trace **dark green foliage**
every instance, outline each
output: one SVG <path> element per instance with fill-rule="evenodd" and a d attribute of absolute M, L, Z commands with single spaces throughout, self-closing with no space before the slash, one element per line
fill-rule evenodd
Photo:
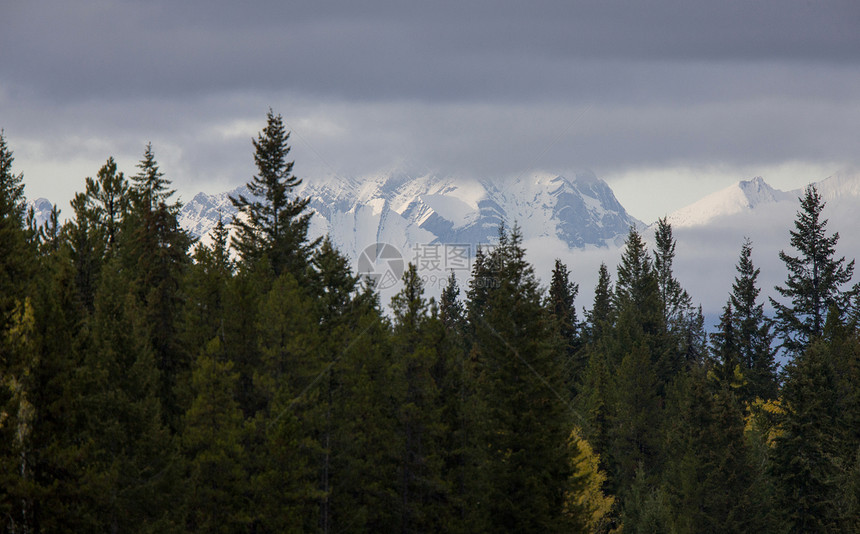
<path fill-rule="evenodd" d="M 777 438 L 773 458 L 772 471 L 779 481 L 779 502 L 792 532 L 837 532 L 848 526 L 840 515 L 840 509 L 836 504 L 840 497 L 839 471 L 845 467 L 839 464 L 839 451 L 840 435 L 846 430 L 842 426 L 838 382 L 829 350 L 821 341 L 811 346 L 787 367 L 783 398 L 786 409 L 781 435 Z"/>
<path fill-rule="evenodd" d="M 781 387 L 776 380 L 769 322 L 761 303 L 750 241 L 742 247 L 732 291 L 708 348 L 701 314 L 674 276 L 675 240 L 665 219 L 658 222 L 653 256 L 636 230 L 631 230 L 613 286 L 607 266 L 602 264 L 592 306 L 580 323 L 573 304 L 579 288 L 558 261 L 545 292 L 525 258 L 520 232 L 500 229 L 498 247 L 479 250 L 464 301 L 452 273 L 438 303 L 426 298 L 419 274 L 412 265 L 386 312 L 372 286 L 361 285 L 347 258 L 327 239 L 318 246 L 307 241 L 307 200 L 288 196 L 295 186 L 282 119 L 272 114 L 255 144 L 258 173 L 251 185 L 255 199 L 239 199 L 238 262 L 234 263 L 223 221 L 214 228 L 212 245 L 195 247 L 177 224 L 178 203 L 148 144 L 131 186 L 110 158 L 72 203 L 72 220 L 61 227 L 58 208 L 40 228 L 32 211 L 25 215 L 21 175 L 12 173 L 12 154 L 0 132 L 0 528 L 7 532 L 619 532 L 857 532 L 860 519 L 860 354 L 855 289 L 845 291 L 854 263 L 833 259 L 836 235 L 826 238 L 815 188 L 808 189 L 792 240 L 799 258 L 782 255 L 790 274 L 781 295 L 792 302 L 777 309 L 778 330 L 792 356 Z"/>
<path fill-rule="evenodd" d="M 130 200 L 128 212 L 123 216 L 120 242 L 118 246 L 118 256 L 121 260 L 144 319 L 143 325 L 159 371 L 158 395 L 161 401 L 163 415 L 172 430 L 177 430 L 184 409 L 176 395 L 176 384 L 189 381 L 192 356 L 179 344 L 179 331 L 184 297 L 182 286 L 190 260 L 187 253 L 193 239 L 179 225 L 177 216 L 182 204 L 178 202 L 168 203 L 174 191 L 168 189 L 170 182 L 158 168 L 152 148 L 148 143 L 128 194 Z"/>
<path fill-rule="evenodd" d="M 660 292 L 664 305 L 664 319 L 671 328 L 680 328 L 684 315 L 689 313 L 692 303 L 690 296 L 681 287 L 673 272 L 673 265 L 675 254 L 676 243 L 673 237 L 671 226 L 665 217 L 658 220 L 655 235 L 656 248 L 654 252 L 654 267 L 657 273 Z"/>
<path fill-rule="evenodd" d="M 614 292 L 611 283 L 609 272 L 605 263 L 601 263 L 599 270 L 598 284 L 595 289 L 593 305 L 590 311 L 586 312 L 586 321 L 587 337 L 590 342 L 594 342 L 603 337 L 607 330 L 614 322 L 614 312 L 612 298 Z"/>
<path fill-rule="evenodd" d="M 757 301 L 760 290 L 756 285 L 760 269 L 754 267 L 751 258 L 753 244 L 747 239 L 743 245 L 737 267 L 737 272 L 727 308 L 731 316 L 731 326 L 733 333 L 733 346 L 731 350 L 735 352 L 737 360 L 731 365 L 739 364 L 747 384 L 741 393 L 741 398 L 747 402 L 756 398 L 771 399 L 776 397 L 778 387 L 774 357 L 774 352 L 771 347 L 773 340 L 770 323 L 764 313 L 764 304 Z"/>
<path fill-rule="evenodd" d="M 582 350 L 581 326 L 576 318 L 575 299 L 579 289 L 578 285 L 570 281 L 570 274 L 567 268 L 560 260 L 556 259 L 548 294 L 547 306 L 554 321 L 556 333 L 563 347 L 562 364 L 566 388 L 570 392 L 571 396 L 575 396 L 578 385 L 582 380 L 586 363 Z"/>
<path fill-rule="evenodd" d="M 30 259 L 31 253 L 27 241 L 27 235 L 24 230 L 24 216 L 25 206 L 23 173 L 14 174 L 12 166 L 14 160 L 13 153 L 7 146 L 4 132 L 0 129 L 0 333 L 7 328 L 13 311 L 20 303 L 25 292 L 26 281 L 32 268 Z"/>
<path fill-rule="evenodd" d="M 85 464 L 89 468 L 84 477 L 91 492 L 88 496 L 102 531 L 163 531 L 172 528 L 176 521 L 174 504 L 179 486 L 180 467 L 177 442 L 162 421 L 161 404 L 158 394 L 159 372 L 138 305 L 116 267 L 114 261 L 106 267 L 95 305 L 91 343 L 82 362 L 87 392 L 82 400 L 86 404 L 85 435 L 90 444 Z"/>
<path fill-rule="evenodd" d="M 286 160 L 290 150 L 288 143 L 289 135 L 285 130 L 281 115 L 275 116 L 271 108 L 267 115 L 267 125 L 253 142 L 255 150 L 255 162 L 258 172 L 247 185 L 252 198 L 241 196 L 230 199 L 241 215 L 232 221 L 238 231 L 234 245 L 246 266 L 252 267 L 265 257 L 275 276 L 287 271 L 299 278 L 303 277 L 309 255 L 316 243 L 308 243 L 307 234 L 311 216 L 306 210 L 309 199 L 296 198 L 290 199 L 289 195 L 302 181 L 291 173 L 294 163 Z"/>
<path fill-rule="evenodd" d="M 519 232 L 515 227 L 510 236 L 502 234 L 499 245 L 484 261 L 477 274 L 483 282 L 484 288 L 472 287 L 486 299 L 483 308 L 469 310 L 475 334 L 474 350 L 478 361 L 476 393 L 482 414 L 482 433 L 486 454 L 481 475 L 487 480 L 486 516 L 490 530 L 510 529 L 522 531 L 558 531 L 564 529 L 563 504 L 570 469 L 567 454 L 567 438 L 572 427 L 570 408 L 562 396 L 563 382 L 549 315 L 542 305 L 542 297 L 531 266 L 525 260 Z"/>
<path fill-rule="evenodd" d="M 182 450 L 186 463 L 185 532 L 236 532 L 244 529 L 250 518 L 249 484 L 245 454 L 245 421 L 236 399 L 237 374 L 233 371 L 231 362 L 224 360 L 219 339 L 215 338 L 200 355 L 195 363 L 191 387 L 193 399 L 183 419 Z"/>
<path fill-rule="evenodd" d="M 667 441 L 668 455 L 662 477 L 664 490 L 673 516 L 674 532 L 760 532 L 764 527 L 764 500 L 754 487 L 755 471 L 744 433 L 745 426 L 743 409 L 732 389 L 721 382 L 707 376 L 704 368 L 698 368 L 687 374 L 680 376 L 669 395 Z"/>
<path fill-rule="evenodd" d="M 652 367 L 650 354 L 644 343 L 638 342 L 622 359 L 611 382 L 608 440 L 608 467 L 611 493 L 619 495 L 623 499 L 627 490 L 633 482 L 638 468 L 641 476 L 651 477 L 660 457 L 660 408 L 661 400 L 658 394 L 658 381 Z"/>
<path fill-rule="evenodd" d="M 170 181 L 164 178 L 164 173 L 160 171 L 153 152 L 151 143 L 147 143 L 143 157 L 137 165 L 139 172 L 133 177 L 131 190 L 132 194 L 131 200 L 137 211 L 148 212 L 156 211 L 160 205 L 165 204 L 170 197 L 174 194 L 175 190 L 169 189 Z M 169 208 L 176 214 L 181 206 L 175 204 Z M 120 173 L 119 180 L 123 180 Z M 122 199 L 122 194 L 117 196 Z"/>
<path fill-rule="evenodd" d="M 86 178 L 86 193 L 77 195 L 75 202 L 80 203 L 79 196 L 83 198 L 83 211 L 102 240 L 106 251 L 110 251 L 116 246 L 124 216 L 130 207 L 131 201 L 129 193 L 129 185 L 122 172 L 117 172 L 117 165 L 112 156 L 98 172 L 96 180 Z M 148 158 L 147 164 L 150 172 L 154 163 L 151 145 L 147 145 L 145 157 Z M 139 174 L 134 180 L 137 188 L 142 178 Z M 159 180 L 161 175 L 157 173 L 157 166 L 155 170 Z"/>
<path fill-rule="evenodd" d="M 838 232 L 828 236 L 826 230 L 827 220 L 822 217 L 825 204 L 814 185 L 809 185 L 800 201 L 801 207 L 794 224 L 795 230 L 790 231 L 790 244 L 799 252 L 796 257 L 781 251 L 779 255 L 789 271 L 785 286 L 776 286 L 775 290 L 784 298 L 790 300 L 789 305 L 770 298 L 776 313 L 775 321 L 777 333 L 782 341 L 782 346 L 792 354 L 798 354 L 823 334 L 830 307 L 842 312 L 849 310 L 850 300 L 856 296 L 857 288 L 845 292 L 840 287 L 851 281 L 855 261 L 846 262 L 844 257 L 838 259 L 834 257 L 836 244 L 839 238 Z"/>
<path fill-rule="evenodd" d="M 398 494 L 401 531 L 439 531 L 446 523 L 447 509 L 442 505 L 449 497 L 450 487 L 443 478 L 444 455 L 441 446 L 446 429 L 442 422 L 439 375 L 438 366 L 448 363 L 440 360 L 438 340 L 439 319 L 431 315 L 427 301 L 423 297 L 423 285 L 414 266 L 411 262 L 403 276 L 404 288 L 392 298 L 391 306 L 393 314 L 391 388 L 397 410 L 400 457 L 398 469 Z"/>

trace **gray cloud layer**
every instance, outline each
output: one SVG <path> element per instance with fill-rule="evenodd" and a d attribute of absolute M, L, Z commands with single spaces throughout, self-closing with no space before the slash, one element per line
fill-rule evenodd
<path fill-rule="evenodd" d="M 4 5 L 0 25 L 0 120 L 26 174 L 37 181 L 33 190 L 60 190 L 66 197 L 111 154 L 131 171 L 146 141 L 152 141 L 163 166 L 183 193 L 239 185 L 251 174 L 250 137 L 260 128 L 268 105 L 282 113 L 292 129 L 297 170 L 307 176 L 323 173 L 362 174 L 404 161 L 412 165 L 487 176 L 513 175 L 536 168 L 560 172 L 586 166 L 609 178 L 674 168 L 714 169 L 736 181 L 757 169 L 792 162 L 823 169 L 855 163 L 860 121 L 860 4 L 853 2 L 662 2 L 298 2 L 156 1 L 85 0 L 79 2 L 14 0 Z M 683 201 L 670 192 L 653 201 L 669 206 Z M 787 177 L 795 182 L 824 176 Z M 715 190 L 726 183 L 696 186 Z"/>

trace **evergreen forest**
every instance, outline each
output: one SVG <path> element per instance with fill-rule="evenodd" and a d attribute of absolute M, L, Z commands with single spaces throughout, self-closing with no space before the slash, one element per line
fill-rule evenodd
<path fill-rule="evenodd" d="M 98 532 L 316 533 L 355 532 L 785 533 L 860 532 L 860 286 L 852 282 L 854 262 L 835 255 L 839 234 L 827 228 L 825 205 L 814 186 L 806 188 L 781 256 L 786 280 L 764 300 L 750 240 L 740 244 L 736 272 L 715 331 L 706 335 L 703 313 L 674 275 L 675 239 L 665 218 L 657 223 L 652 251 L 639 231 L 631 229 L 615 272 L 602 265 L 592 302 L 577 303 L 578 287 L 566 265 L 557 260 L 547 285 L 541 284 L 526 257 L 518 227 L 500 228 L 497 244 L 477 251 L 470 279 L 460 287 L 453 273 L 439 298 L 427 298 L 417 268 L 408 265 L 400 292 L 387 304 L 328 239 L 310 240 L 308 199 L 298 198 L 283 118 L 270 110 L 252 148 L 256 172 L 247 185 L 252 196 L 231 198 L 241 216 L 219 222 L 208 247 L 196 242 L 176 221 L 180 206 L 150 144 L 145 146 L 134 175 L 125 176 L 112 157 L 81 185 L 63 224 L 57 207 L 42 225 L 26 207 L 23 178 L 4 133 L 0 135 L 0 526 L 7 533 Z"/>

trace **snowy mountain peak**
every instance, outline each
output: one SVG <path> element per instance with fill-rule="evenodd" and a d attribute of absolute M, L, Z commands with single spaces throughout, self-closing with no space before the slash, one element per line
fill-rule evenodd
<path fill-rule="evenodd" d="M 839 171 L 833 175 L 817 183 L 816 186 L 824 201 L 828 202 L 844 198 L 856 198 L 860 197 L 860 170 L 853 168 L 846 168 Z M 803 195 L 803 189 L 798 189 L 791 192 L 793 199 Z"/>
<path fill-rule="evenodd" d="M 773 188 L 760 177 L 756 177 L 749 180 L 742 180 L 724 189 L 711 194 L 694 203 L 683 208 L 673 213 L 667 217 L 669 223 L 676 228 L 701 226 L 718 217 L 737 214 L 751 210 L 761 205 L 793 199 L 793 195 Z"/>
<path fill-rule="evenodd" d="M 328 234 L 343 252 L 356 258 L 365 247 L 377 242 L 389 243 L 403 250 L 412 250 L 418 244 L 466 244 L 473 254 L 479 244 L 494 242 L 501 222 L 520 225 L 524 238 L 545 237 L 559 240 L 566 248 L 605 247 L 625 234 L 631 225 L 641 226 L 641 222 L 628 215 L 606 183 L 589 171 L 579 172 L 573 180 L 555 174 L 535 173 L 510 181 L 483 180 L 431 173 L 409 176 L 396 170 L 359 179 L 330 176 L 319 180 L 306 180 L 294 191 L 296 195 L 310 199 L 309 207 L 313 212 L 310 234 L 314 237 Z M 230 220 L 235 212 L 227 196 L 245 190 L 241 188 L 235 191 L 218 195 L 197 194 L 180 212 L 180 223 L 206 243 L 220 211 L 225 220 Z"/>

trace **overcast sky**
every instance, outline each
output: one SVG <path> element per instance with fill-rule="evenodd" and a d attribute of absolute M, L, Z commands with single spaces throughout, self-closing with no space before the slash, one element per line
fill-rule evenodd
<path fill-rule="evenodd" d="M 158 161 L 186 201 L 197 191 L 220 192 L 247 182 L 253 172 L 251 139 L 263 126 L 270 105 L 291 128 L 295 173 L 308 180 L 324 175 L 359 176 L 400 167 L 503 180 L 536 170 L 567 174 L 587 167 L 609 182 L 631 214 L 647 222 L 741 179 L 761 175 L 776 188 L 791 189 L 858 163 L 860 142 L 860 3 L 803 1 L 481 2 L 295 2 L 59 0 L 4 0 L 0 14 L 0 119 L 31 198 L 48 197 L 69 214 L 68 200 L 110 155 L 130 174 L 151 140 Z"/>

